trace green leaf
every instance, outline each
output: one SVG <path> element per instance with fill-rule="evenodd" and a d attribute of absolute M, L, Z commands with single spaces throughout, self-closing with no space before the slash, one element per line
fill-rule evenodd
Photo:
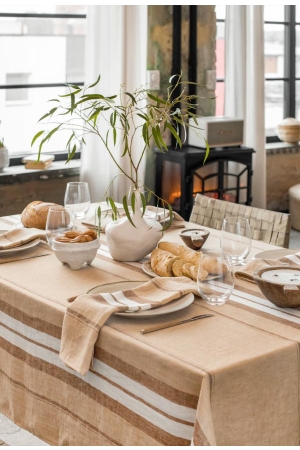
<path fill-rule="evenodd" d="M 111 206 L 113 212 L 112 217 L 113 221 L 117 220 L 118 215 L 118 211 L 114 201 L 111 197 L 108 197 L 108 200 Z"/>
<path fill-rule="evenodd" d="M 157 135 L 158 138 L 163 148 L 165 148 L 166 151 L 168 151 L 168 148 L 165 143 L 161 135 L 160 129 L 158 125 L 155 128 Z"/>
<path fill-rule="evenodd" d="M 126 137 L 125 143 L 125 147 L 123 152 L 121 156 L 121 157 L 125 156 L 126 152 L 127 154 L 128 148 L 128 140 Z"/>
<path fill-rule="evenodd" d="M 71 112 L 70 110 L 71 114 L 72 114 L 75 107 L 75 96 L 73 92 L 71 95 Z"/>
<path fill-rule="evenodd" d="M 116 145 L 117 133 L 116 128 L 113 128 L 113 137 L 114 147 Z"/>
<path fill-rule="evenodd" d="M 80 89 L 76 90 L 78 91 L 74 91 L 70 93 L 62 95 L 59 95 L 59 97 L 68 97 L 76 94 L 80 92 L 82 90 Z"/>
<path fill-rule="evenodd" d="M 149 202 L 151 198 L 151 194 L 152 195 L 150 191 L 148 191 L 147 198 L 147 202 Z"/>
<path fill-rule="evenodd" d="M 144 123 L 143 127 L 142 128 L 142 136 L 145 143 L 149 148 L 149 138 L 148 127 L 148 123 Z"/>
<path fill-rule="evenodd" d="M 99 73 L 99 75 L 96 81 L 96 82 L 88 86 L 90 87 L 87 88 L 91 88 L 95 86 L 99 83 L 101 77 Z"/>
<path fill-rule="evenodd" d="M 137 228 L 134 224 L 131 218 L 130 213 L 128 207 L 126 194 L 123 198 L 123 206 L 126 216 L 131 224 L 136 228 Z"/>
<path fill-rule="evenodd" d="M 97 120 L 99 114 L 103 108 L 99 107 L 101 108 L 96 108 L 96 110 L 93 110 L 91 114 L 88 119 L 88 121 L 93 120 L 93 118 L 95 123 L 95 119 Z"/>
<path fill-rule="evenodd" d="M 118 112 L 114 111 L 113 124 L 113 126 L 115 126 L 116 122 L 117 113 Z"/>
<path fill-rule="evenodd" d="M 143 211 L 142 212 L 142 216 L 144 215 L 146 208 L 146 201 L 145 197 L 143 193 L 140 193 L 140 197 L 142 202 Z"/>
<path fill-rule="evenodd" d="M 206 152 L 205 157 L 203 163 L 204 165 L 209 155 L 210 149 L 208 142 L 206 139 L 204 139 L 206 144 Z"/>
<path fill-rule="evenodd" d="M 55 102 L 59 102 L 59 103 L 61 102 L 57 99 L 51 99 L 49 100 L 48 101 L 48 102 L 55 101 Z"/>
<path fill-rule="evenodd" d="M 84 144 L 85 146 L 86 144 L 86 143 L 83 137 L 82 136 L 82 141 Z"/>
<path fill-rule="evenodd" d="M 36 134 L 33 138 L 31 144 L 31 148 L 38 137 L 40 137 L 45 131 L 46 130 L 41 130 L 43 131 L 40 131 L 37 133 Z"/>
<path fill-rule="evenodd" d="M 38 120 L 38 122 L 42 121 L 42 120 L 51 115 L 51 113 L 49 112 L 47 113 Z"/>
<path fill-rule="evenodd" d="M 68 148 L 71 141 L 75 135 L 73 131 L 69 139 L 68 140 L 67 145 L 66 143 L 66 148 Z"/>
<path fill-rule="evenodd" d="M 166 101 L 162 99 L 157 96 L 155 96 L 149 93 L 147 93 L 148 97 L 157 102 L 158 103 L 167 104 L 167 102 Z"/>
<path fill-rule="evenodd" d="M 158 137 L 157 134 L 155 127 L 152 128 L 152 133 L 155 143 L 159 149 L 161 152 L 162 150 L 162 148 Z"/>
<path fill-rule="evenodd" d="M 110 122 L 111 126 L 115 126 L 113 124 L 113 119 L 114 113 L 111 113 L 110 118 Z"/>
<path fill-rule="evenodd" d="M 163 226 L 162 231 L 163 232 L 167 230 L 171 226 L 173 219 L 173 212 L 172 208 L 170 204 L 168 204 L 168 207 L 170 220 L 167 221 L 166 225 Z"/>
<path fill-rule="evenodd" d="M 125 92 L 125 94 L 129 96 L 132 100 L 132 103 L 135 104 L 137 103 L 136 100 L 132 94 L 128 92 Z"/>
<path fill-rule="evenodd" d="M 84 94 L 84 95 L 80 97 L 83 99 L 94 100 L 105 99 L 105 97 L 103 95 L 99 94 Z"/>
<path fill-rule="evenodd" d="M 135 207 L 136 199 L 134 191 L 131 196 L 131 203 L 132 211 L 135 212 Z"/>
<path fill-rule="evenodd" d="M 136 114 L 144 120 L 147 121 L 149 121 L 149 117 L 146 115 L 141 113 L 138 113 Z"/>
<path fill-rule="evenodd" d="M 173 135 L 180 146 L 181 147 L 182 147 L 182 143 L 180 138 L 178 134 L 174 128 L 169 122 L 165 122 L 166 126 L 170 131 Z"/>
<path fill-rule="evenodd" d="M 74 85 L 70 84 L 72 85 L 68 85 L 74 89 L 76 89 L 80 91 L 81 90 L 82 90 L 79 86 L 75 85 Z"/>
<path fill-rule="evenodd" d="M 68 158 L 66 162 L 68 162 L 72 159 L 76 152 L 77 146 L 76 148 L 76 144 L 75 143 L 71 152 L 70 151 Z"/>

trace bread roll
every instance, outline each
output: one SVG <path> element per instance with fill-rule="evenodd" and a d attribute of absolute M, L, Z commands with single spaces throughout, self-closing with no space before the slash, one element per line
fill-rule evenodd
<path fill-rule="evenodd" d="M 174 261 L 172 265 L 172 270 L 173 274 L 175 277 L 179 277 L 184 276 L 182 271 L 182 267 L 185 263 L 185 261 L 181 259 L 177 259 L 179 260 Z"/>
<path fill-rule="evenodd" d="M 175 261 L 180 259 L 181 258 L 177 257 L 170 253 L 157 248 L 151 254 L 151 267 L 154 272 L 158 275 L 164 277 L 173 277 L 172 266 Z"/>
<path fill-rule="evenodd" d="M 189 278 L 192 278 L 191 275 L 189 268 L 193 266 L 192 265 L 191 263 L 185 263 L 182 267 L 183 276 L 185 276 Z"/>
<path fill-rule="evenodd" d="M 170 253 L 179 257 L 187 262 L 192 263 L 190 264 L 195 265 L 199 264 L 199 260 L 200 252 L 195 251 L 186 247 L 182 245 L 170 242 L 164 241 L 160 242 L 159 241 L 158 248 L 159 248 Z"/>
<path fill-rule="evenodd" d="M 194 265 L 189 268 L 189 271 L 193 280 L 193 281 L 197 281 L 197 276 L 199 280 L 202 281 L 208 276 L 208 272 L 204 269 L 201 267 L 200 269 L 198 265 Z"/>
<path fill-rule="evenodd" d="M 32 228 L 45 229 L 48 211 L 51 206 L 61 206 L 54 203 L 48 203 L 40 201 L 34 201 L 29 204 L 23 211 L 21 217 L 21 222 L 24 226 L 28 228 Z"/>
<path fill-rule="evenodd" d="M 220 263 L 215 257 L 210 257 L 203 254 L 202 257 L 201 265 L 203 269 L 204 269 L 211 274 L 215 275 L 222 274 L 227 272 L 227 268 L 225 264 L 224 263 Z"/>

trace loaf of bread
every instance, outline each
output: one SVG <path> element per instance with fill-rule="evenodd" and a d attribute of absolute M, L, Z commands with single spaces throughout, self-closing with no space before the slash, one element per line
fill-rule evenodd
<path fill-rule="evenodd" d="M 208 272 L 213 275 L 217 275 L 222 274 L 227 272 L 227 268 L 225 264 L 217 260 L 217 258 L 206 256 L 208 255 L 202 254 L 202 260 L 201 264 L 202 268 L 206 270 Z"/>
<path fill-rule="evenodd" d="M 156 248 L 151 254 L 151 267 L 154 272 L 158 275 L 164 277 L 172 277 L 173 275 L 172 266 L 175 261 L 181 259 L 178 257 L 173 255 L 166 251 L 159 249 L 161 248 Z"/>
<path fill-rule="evenodd" d="M 54 203 L 48 203 L 40 201 L 34 201 L 29 204 L 23 211 L 21 217 L 21 223 L 25 226 L 23 227 L 32 228 L 45 229 L 48 211 L 51 206 L 61 206 Z"/>
<path fill-rule="evenodd" d="M 179 277 L 184 276 L 183 273 L 182 268 L 185 263 L 185 261 L 181 259 L 178 259 L 174 261 L 172 265 L 172 270 L 173 274 L 175 277 Z"/>
<path fill-rule="evenodd" d="M 199 260 L 200 252 L 198 252 L 188 248 L 185 246 L 171 242 L 163 241 L 158 243 L 158 248 L 159 248 L 172 254 L 179 257 L 185 261 L 192 264 L 193 265 L 197 265 L 199 264 Z"/>

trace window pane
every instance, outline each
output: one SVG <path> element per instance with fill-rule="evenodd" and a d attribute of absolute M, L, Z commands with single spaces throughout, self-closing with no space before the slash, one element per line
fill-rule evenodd
<path fill-rule="evenodd" d="M 276 128 L 279 123 L 283 121 L 284 107 L 284 81 L 266 81 L 265 84 L 265 120 L 266 136 L 273 136 L 277 134 Z"/>
<path fill-rule="evenodd" d="M 8 74 L 27 74 L 29 84 L 46 83 L 79 82 L 84 79 L 84 54 L 85 36 L 42 36 L 38 37 L 32 36 L 0 36 L 0 59 L 1 63 L 0 74 L 0 84 L 5 84 L 5 80 Z"/>
<path fill-rule="evenodd" d="M 224 89 L 225 87 L 224 82 L 217 82 L 216 85 L 215 95 L 216 97 L 216 110 L 215 115 L 218 116 L 223 116 L 224 114 Z"/>
<path fill-rule="evenodd" d="M 299 22 L 300 24 L 300 7 L 296 5 L 296 22 Z"/>
<path fill-rule="evenodd" d="M 226 5 L 217 5 L 215 6 L 216 18 L 219 19 L 225 19 L 226 17 Z"/>
<path fill-rule="evenodd" d="M 42 35 L 49 36 L 84 35 L 86 32 L 86 20 L 81 18 L 39 18 L 5 17 L 0 17 L 0 34 L 7 37 L 16 36 L 40 36 Z"/>
<path fill-rule="evenodd" d="M 300 77 L 300 25 L 298 26 L 296 26 L 296 77 Z"/>
<path fill-rule="evenodd" d="M 267 21 L 273 21 L 280 22 L 284 21 L 284 6 L 282 5 L 274 5 L 272 6 L 268 5 L 264 5 L 264 20 Z"/>
<path fill-rule="evenodd" d="M 225 72 L 225 38 L 224 34 L 225 28 L 225 24 L 223 23 L 217 23 L 216 47 L 216 77 L 219 78 L 224 78 Z"/>
<path fill-rule="evenodd" d="M 284 25 L 271 25 L 265 24 L 264 28 L 265 36 L 265 77 L 283 77 L 284 73 Z"/>
<path fill-rule="evenodd" d="M 300 120 L 300 81 L 296 81 L 296 116 L 297 120 Z"/>
<path fill-rule="evenodd" d="M 0 5 L 0 13 L 29 13 L 40 14 L 44 13 L 49 14 L 86 14 L 87 5 L 46 5 L 40 4 L 42 5 Z"/>
<path fill-rule="evenodd" d="M 4 140 L 10 154 L 34 152 L 38 153 L 38 143 L 31 149 L 31 142 L 34 135 L 40 130 L 47 129 L 45 124 L 37 123 L 40 118 L 53 107 L 53 103 L 48 103 L 48 100 L 68 92 L 67 88 L 63 87 L 59 88 L 14 89 L 9 90 L 11 99 L 7 101 L 6 97 L 8 90 L 0 89 L 0 106 L 1 128 L 0 133 Z M 70 132 L 63 131 L 55 136 L 43 150 L 51 152 L 55 151 L 66 150 L 66 145 Z M 24 89 L 27 93 L 26 101 L 22 99 Z"/>

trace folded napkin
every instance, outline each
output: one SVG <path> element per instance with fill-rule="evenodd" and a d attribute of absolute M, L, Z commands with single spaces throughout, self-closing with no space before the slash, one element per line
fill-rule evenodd
<path fill-rule="evenodd" d="M 60 355 L 61 360 L 69 367 L 83 375 L 87 373 L 91 364 L 94 350 L 94 346 L 101 328 L 111 315 L 116 312 L 145 310 L 166 304 L 173 300 L 177 299 L 188 293 L 192 293 L 199 295 L 197 288 L 196 283 L 186 277 L 179 277 L 175 280 L 170 278 L 160 278 L 156 277 L 142 285 L 131 290 L 121 291 L 109 294 L 105 293 L 92 295 L 88 294 L 82 295 L 76 298 L 74 302 L 67 308 L 63 323 L 61 342 Z"/>
<path fill-rule="evenodd" d="M 271 266 L 278 266 L 287 265 L 291 267 L 300 267 L 300 252 L 295 254 L 286 256 L 279 259 L 256 259 L 252 260 L 246 265 L 242 268 L 237 270 L 235 273 L 236 278 L 255 283 L 253 276 L 254 271 L 270 267 Z"/>
<path fill-rule="evenodd" d="M 163 225 L 170 221 L 169 211 L 165 209 L 161 208 L 157 208 L 153 206 L 147 206 L 144 216 L 145 219 L 150 220 L 152 219 L 157 221 Z M 170 228 L 185 228 L 185 221 L 178 213 L 173 211 L 173 218 L 172 223 Z M 105 228 L 112 220 L 112 213 L 106 210 L 102 213 L 101 224 L 101 231 L 105 233 Z M 95 221 L 95 214 L 86 220 L 82 221 L 82 224 L 87 226 L 91 228 L 98 228 L 97 219 Z M 124 210 L 119 210 L 120 214 L 120 218 L 126 216 Z"/>
<path fill-rule="evenodd" d="M 7 233 L 0 234 L 0 250 L 3 250 L 17 247 L 34 240 L 38 238 L 46 240 L 46 231 L 34 228 L 21 228 L 19 229 L 13 229 L 6 232 Z"/>

